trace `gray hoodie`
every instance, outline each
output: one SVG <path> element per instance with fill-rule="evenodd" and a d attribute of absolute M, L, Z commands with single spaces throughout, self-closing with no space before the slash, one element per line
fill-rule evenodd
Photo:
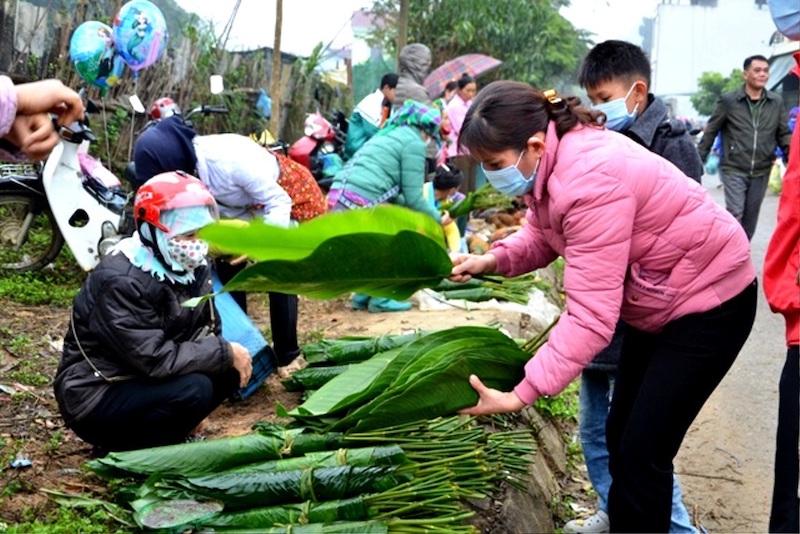
<path fill-rule="evenodd" d="M 429 106 L 433 105 L 432 100 L 422 84 L 429 72 L 431 63 L 431 53 L 428 47 L 420 43 L 413 43 L 405 46 L 400 52 L 398 59 L 398 80 L 393 108 L 394 112 L 401 108 L 406 100 L 414 100 Z M 427 150 L 427 157 L 435 159 L 437 151 L 436 145 L 430 144 Z"/>

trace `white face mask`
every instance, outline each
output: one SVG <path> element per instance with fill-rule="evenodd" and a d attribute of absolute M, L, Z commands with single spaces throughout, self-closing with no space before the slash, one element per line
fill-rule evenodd
<path fill-rule="evenodd" d="M 185 239 L 169 238 L 167 243 L 169 259 L 175 264 L 180 265 L 185 271 L 193 271 L 198 267 L 205 264 L 209 246 L 206 241 L 199 239 Z"/>

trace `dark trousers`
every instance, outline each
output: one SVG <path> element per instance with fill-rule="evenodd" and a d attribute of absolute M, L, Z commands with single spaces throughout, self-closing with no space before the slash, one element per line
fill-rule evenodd
<path fill-rule="evenodd" d="M 609 513 L 612 532 L 669 532 L 672 503 L 673 460 L 689 427 L 705 402 L 731 366 L 751 331 L 756 311 L 756 284 L 755 280 L 737 296 L 709 311 L 687 315 L 668 323 L 659 334 L 647 333 L 632 327 L 628 328 L 623 343 L 617 379 L 606 428 L 612 481 L 609 496 Z"/>
<path fill-rule="evenodd" d="M 287 365 L 301 353 L 298 343 L 297 331 L 298 317 L 298 296 L 271 292 L 269 293 L 270 321 L 273 348 L 278 360 L 276 365 L 281 366 Z M 244 264 L 232 265 L 225 261 L 218 259 L 214 264 L 223 286 L 247 266 Z M 231 295 L 243 311 L 247 313 L 246 292 L 232 291 Z"/>
<path fill-rule="evenodd" d="M 779 403 L 772 503 L 769 524 L 769 532 L 782 533 L 800 533 L 800 500 L 798 496 L 799 487 L 800 455 L 798 451 L 800 439 L 800 348 L 796 345 L 788 348 L 786 361 L 779 382 Z"/>
<path fill-rule="evenodd" d="M 232 368 L 220 375 L 212 376 L 196 373 L 171 377 L 159 380 L 131 380 L 116 382 L 94 410 L 84 419 L 70 426 L 84 441 L 110 451 L 122 451 L 180 443 L 205 418 L 239 387 L 239 373 Z"/>

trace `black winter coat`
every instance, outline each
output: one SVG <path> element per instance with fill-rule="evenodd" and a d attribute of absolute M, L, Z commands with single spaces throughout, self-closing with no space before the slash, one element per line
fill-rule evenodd
<path fill-rule="evenodd" d="M 105 257 L 87 279 L 74 301 L 71 319 L 54 385 L 56 398 L 66 424 L 80 420 L 93 410 L 116 381 L 132 379 L 157 379 L 190 373 L 221 374 L 232 367 L 232 358 L 228 342 L 221 338 L 221 324 L 212 303 L 208 302 L 195 308 L 185 308 L 180 305 L 190 298 L 211 293 L 212 285 L 209 267 L 197 268 L 195 282 L 188 285 L 161 282 L 131 264 L 122 253 Z M 207 335 L 203 330 L 212 323 L 212 309 L 215 318 L 214 335 Z M 77 340 L 86 356 L 82 355 Z"/>

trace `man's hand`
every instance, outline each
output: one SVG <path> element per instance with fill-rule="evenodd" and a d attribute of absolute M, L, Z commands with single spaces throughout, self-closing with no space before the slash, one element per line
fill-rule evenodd
<path fill-rule="evenodd" d="M 60 140 L 47 113 L 43 113 L 32 115 L 17 115 L 6 138 L 15 145 L 32 160 L 36 161 L 45 159 Z"/>
<path fill-rule="evenodd" d="M 454 282 L 465 282 L 471 279 L 473 275 L 494 272 L 496 268 L 496 257 L 490 253 L 481 255 L 459 254 L 452 257 L 453 264 L 453 268 L 451 272 L 450 280 Z"/>
<path fill-rule="evenodd" d="M 231 348 L 233 363 L 233 367 L 240 373 L 240 387 L 245 387 L 249 381 L 252 374 L 252 359 L 248 349 L 236 342 L 229 342 Z"/>
<path fill-rule="evenodd" d="M 470 385 L 479 393 L 479 401 L 475 406 L 459 411 L 459 413 L 471 415 L 484 415 L 514 412 L 521 410 L 526 404 L 513 392 L 502 392 L 498 390 L 486 387 L 475 374 L 469 377 Z"/>
<path fill-rule="evenodd" d="M 44 113 L 55 113 L 58 117 L 58 123 L 64 127 L 84 117 L 84 110 L 83 103 L 78 93 L 63 85 L 61 81 L 54 79 L 49 79 L 35 82 L 26 83 L 15 86 L 17 98 L 17 115 L 34 115 Z"/>

